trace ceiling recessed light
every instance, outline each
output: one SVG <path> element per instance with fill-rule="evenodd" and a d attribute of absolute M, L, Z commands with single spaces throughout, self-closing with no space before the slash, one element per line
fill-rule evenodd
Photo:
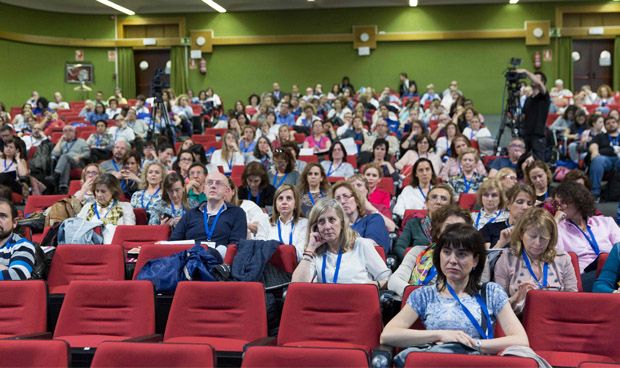
<path fill-rule="evenodd" d="M 226 13 L 226 9 L 214 1 L 212 0 L 202 0 L 202 1 L 215 10 L 220 13 Z"/>
<path fill-rule="evenodd" d="M 95 0 L 102 4 L 112 8 L 125 14 L 130 15 L 135 15 L 135 12 L 111 1 L 107 0 Z"/>
<path fill-rule="evenodd" d="M 520 1 L 518 0 L 509 0 L 509 4 L 512 4 L 513 5 L 518 3 Z"/>
<path fill-rule="evenodd" d="M 409 0 L 409 6 L 412 7 L 417 7 L 418 5 L 418 0 Z"/>

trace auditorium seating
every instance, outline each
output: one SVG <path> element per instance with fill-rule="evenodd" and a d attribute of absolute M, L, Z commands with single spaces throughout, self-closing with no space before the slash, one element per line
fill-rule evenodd
<path fill-rule="evenodd" d="M 29 280 L 27 281 L 0 281 L 0 314 L 4 317 L 0 319 L 0 338 L 6 338 L 34 334 L 46 333 L 47 323 L 47 291 L 44 281 L 38 280 Z M 2 364 L 2 359 L 0 359 L 0 364 Z"/>
<path fill-rule="evenodd" d="M 477 194 L 473 193 L 462 193 L 459 195 L 458 206 L 462 208 L 469 211 L 472 211 L 477 201 Z"/>
<path fill-rule="evenodd" d="M 206 344 L 164 344 L 120 342 L 104 342 L 100 346 L 94 356 L 92 363 L 91 368 L 100 368 L 125 367 L 129 368 L 148 367 L 174 368 L 191 367 L 202 367 L 209 368 L 215 366 L 213 347 Z"/>
<path fill-rule="evenodd" d="M 288 273 L 292 274 L 295 269 L 297 265 L 297 257 L 296 248 L 291 245 L 285 245 L 283 244 L 278 246 L 278 247 L 270 259 L 270 263 L 275 266 Z M 224 264 L 232 265 L 235 256 L 237 252 L 237 246 L 233 244 L 228 246 L 224 259 Z"/>
<path fill-rule="evenodd" d="M 277 346 L 316 347 L 345 348 L 358 348 L 368 352 L 379 345 L 379 338 L 382 328 L 381 312 L 379 303 L 377 286 L 368 284 L 355 285 L 347 284 L 335 284 L 294 283 L 289 286 L 282 313 L 277 341 Z"/>
<path fill-rule="evenodd" d="M 155 321 L 153 287 L 149 281 L 78 281 L 70 283 L 60 313 L 53 337 L 65 341 L 70 345 L 72 353 L 72 361 L 90 362 L 95 349 L 104 341 L 120 341 L 147 335 L 152 335 L 155 331 Z"/>
<path fill-rule="evenodd" d="M 27 368 L 60 367 L 69 367 L 69 362 L 68 345 L 65 341 L 59 340 L 8 340 L 0 342 L 0 367 L 5 368 Z"/>
<path fill-rule="evenodd" d="M 170 233 L 170 227 L 166 225 L 121 225 L 117 226 L 111 243 L 116 244 L 120 244 L 126 251 L 146 243 L 152 243 L 157 241 L 168 240 Z"/>
<path fill-rule="evenodd" d="M 403 217 L 402 222 L 402 226 L 403 230 L 405 226 L 408 221 L 413 218 L 422 218 L 426 217 L 427 211 L 425 210 L 406 210 Z"/>
<path fill-rule="evenodd" d="M 553 366 L 576 367 L 583 361 L 610 363 L 620 362 L 620 349 L 618 349 L 618 331 L 620 331 L 620 319 L 616 317 L 620 308 L 620 298 L 613 294 L 560 292 L 535 290 L 528 292 L 523 317 L 523 324 L 528 335 L 530 346 Z"/>
<path fill-rule="evenodd" d="M 569 255 L 571 259 L 571 263 L 573 267 L 576 276 L 577 282 L 577 287 L 579 292 L 582 292 L 583 290 L 581 276 L 579 265 L 579 262 L 577 254 L 573 252 L 568 252 Z"/>
<path fill-rule="evenodd" d="M 410 368 L 434 368 L 451 367 L 492 368 L 500 367 L 505 368 L 537 368 L 538 364 L 535 360 L 527 358 L 502 356 L 490 356 L 455 354 L 435 353 L 423 352 L 425 353 L 410 353 L 407 357 L 405 363 L 405 367 Z"/>
<path fill-rule="evenodd" d="M 361 349 L 312 348 L 304 347 L 253 346 L 251 346 L 245 351 L 242 365 L 242 368 L 268 368 L 291 367 L 307 368 L 324 367 L 369 367 L 369 361 L 367 353 Z"/>
<path fill-rule="evenodd" d="M 597 277 L 599 276 L 606 262 L 609 255 L 608 253 L 601 253 L 598 258 L 597 269 L 596 273 Z"/>
<path fill-rule="evenodd" d="M 26 216 L 31 214 L 37 211 L 43 211 L 58 201 L 67 197 L 67 195 L 62 194 L 60 195 L 31 195 L 27 198 L 26 203 L 24 209 L 24 215 Z"/>
<path fill-rule="evenodd" d="M 267 317 L 264 286 L 260 283 L 248 282 L 181 282 L 177 287 L 168 319 L 164 336 L 164 343 L 206 343 L 214 347 L 219 357 L 229 354 L 240 356 L 245 345 L 253 341 L 267 337 Z"/>

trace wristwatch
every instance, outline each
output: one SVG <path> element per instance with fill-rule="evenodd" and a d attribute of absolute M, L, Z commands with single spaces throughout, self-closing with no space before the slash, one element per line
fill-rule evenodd
<path fill-rule="evenodd" d="M 474 344 L 475 349 L 479 352 L 481 352 L 481 348 L 482 342 L 480 339 L 477 339 L 475 342 L 475 346 Z"/>

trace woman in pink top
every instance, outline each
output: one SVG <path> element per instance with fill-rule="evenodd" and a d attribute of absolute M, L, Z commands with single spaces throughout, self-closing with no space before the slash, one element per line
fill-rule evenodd
<path fill-rule="evenodd" d="M 331 147 L 331 141 L 324 132 L 323 125 L 322 121 L 317 119 L 313 121 L 312 128 L 312 135 L 306 138 L 303 145 L 303 148 L 312 148 L 315 153 L 321 153 L 329 151 Z"/>
<path fill-rule="evenodd" d="M 595 216 L 595 203 L 592 194 L 582 185 L 575 182 L 563 182 L 556 190 L 557 211 L 555 217 L 558 222 L 558 249 L 562 249 L 568 252 L 574 252 L 578 256 L 583 288 L 584 291 L 591 291 L 596 274 L 599 253 L 609 253 L 613 245 L 620 241 L 620 229 L 613 218 L 605 216 Z"/>
<path fill-rule="evenodd" d="M 465 148 L 471 147 L 471 143 L 467 137 L 463 135 L 456 135 L 452 141 L 450 150 L 451 154 L 449 159 L 443 166 L 439 174 L 439 176 L 443 182 L 447 182 L 450 177 L 460 174 L 461 170 L 458 160 L 458 157 Z M 482 160 L 479 160 L 473 171 L 481 176 L 486 177 L 487 173 Z"/>
<path fill-rule="evenodd" d="M 390 203 L 391 197 L 389 193 L 379 188 L 379 184 L 382 178 L 382 171 L 378 164 L 370 163 L 365 165 L 362 172 L 364 176 L 368 182 L 369 190 L 368 198 L 369 202 L 375 205 L 380 205 L 385 207 L 390 208 Z"/>

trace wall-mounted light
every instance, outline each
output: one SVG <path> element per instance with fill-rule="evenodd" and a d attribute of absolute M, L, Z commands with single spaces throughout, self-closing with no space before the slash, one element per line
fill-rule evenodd
<path fill-rule="evenodd" d="M 571 57 L 574 63 L 580 61 L 581 57 L 580 53 L 578 51 L 574 51 L 571 53 Z"/>
<path fill-rule="evenodd" d="M 362 32 L 359 36 L 360 41 L 364 42 L 368 42 L 370 38 L 369 34 L 365 32 L 363 34 Z"/>
<path fill-rule="evenodd" d="M 602 66 L 610 66 L 612 65 L 611 54 L 608 50 L 602 50 L 599 57 L 599 65 Z"/>
<path fill-rule="evenodd" d="M 148 69 L 149 65 L 150 64 L 146 61 L 141 61 L 139 64 L 139 66 L 140 70 L 144 71 Z"/>
<path fill-rule="evenodd" d="M 418 5 L 418 0 L 409 0 L 409 6 L 412 7 L 417 7 Z"/>
<path fill-rule="evenodd" d="M 197 37 L 195 41 L 198 46 L 203 46 L 206 42 L 206 41 L 205 37 L 201 36 L 200 36 L 198 37 Z"/>
<path fill-rule="evenodd" d="M 533 36 L 538 39 L 542 38 L 544 36 L 544 32 L 542 28 L 538 27 L 532 31 Z"/>

